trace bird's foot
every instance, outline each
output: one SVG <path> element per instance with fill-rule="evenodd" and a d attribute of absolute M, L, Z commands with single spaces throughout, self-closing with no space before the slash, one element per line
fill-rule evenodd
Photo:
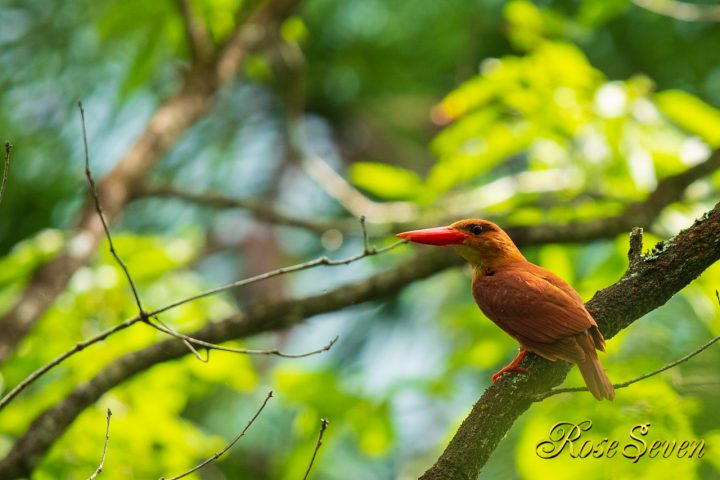
<path fill-rule="evenodd" d="M 510 365 L 508 365 L 493 375 L 492 376 L 492 381 L 495 382 L 505 373 L 508 372 L 516 372 L 528 374 L 528 369 L 524 367 L 510 367 Z"/>
<path fill-rule="evenodd" d="M 499 371 L 492 376 L 492 381 L 496 382 L 501 375 L 507 372 L 513 371 L 523 373 L 528 373 L 528 369 L 523 367 L 518 366 L 523 359 L 527 353 L 527 350 L 521 349 L 518 355 L 511 363 L 504 367 Z"/>

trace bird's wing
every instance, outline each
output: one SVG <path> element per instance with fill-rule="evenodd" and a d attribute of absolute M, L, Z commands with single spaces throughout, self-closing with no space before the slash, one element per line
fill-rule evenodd
<path fill-rule="evenodd" d="M 529 263 L 515 268 L 504 268 L 487 275 L 477 277 L 473 285 L 473 294 L 480 309 L 495 323 L 519 341 L 528 349 L 551 359 L 560 358 L 575 362 L 584 360 L 585 351 L 578 342 L 577 336 L 591 334 L 593 338 L 599 334 L 596 324 L 585 308 L 578 294 L 560 278 L 548 271 Z"/>

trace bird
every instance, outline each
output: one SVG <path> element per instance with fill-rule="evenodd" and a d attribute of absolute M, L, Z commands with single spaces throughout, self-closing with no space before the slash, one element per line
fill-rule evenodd
<path fill-rule="evenodd" d="M 528 351 L 552 361 L 561 360 L 577 364 L 588 389 L 598 400 L 615 398 L 614 388 L 598 358 L 597 351 L 605 351 L 605 340 L 595 320 L 585 307 L 580 295 L 567 283 L 556 274 L 527 260 L 506 232 L 493 222 L 482 219 L 463 219 L 446 226 L 408 231 L 396 234 L 401 238 L 415 243 L 439 246 L 450 246 L 470 264 L 473 270 L 471 292 L 482 313 L 520 343 L 520 352 L 516 358 L 491 377 L 494 383 L 504 374 L 511 371 L 527 373 L 527 369 L 518 366 Z"/>

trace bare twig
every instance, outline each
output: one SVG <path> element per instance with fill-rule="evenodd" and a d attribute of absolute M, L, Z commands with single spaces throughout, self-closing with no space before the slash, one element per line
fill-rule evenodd
<path fill-rule="evenodd" d="M 309 474 L 314 462 L 320 447 L 321 447 L 324 433 L 329 423 L 328 419 L 322 418 L 321 420 L 321 424 L 317 441 L 310 462 L 303 478 L 303 480 L 307 480 Z"/>
<path fill-rule="evenodd" d="M 271 390 L 267 395 L 264 401 L 258 410 L 242 431 L 224 448 L 193 468 L 183 473 L 173 477 L 167 478 L 162 476 L 159 480 L 177 480 L 186 476 L 198 470 L 217 459 L 233 447 L 236 442 L 243 436 L 258 417 L 265 407 L 270 398 L 274 395 Z"/>
<path fill-rule="evenodd" d="M 342 259 L 336 260 L 331 260 L 326 256 L 322 256 L 310 261 L 286 267 L 281 268 L 231 283 L 182 299 L 170 304 L 152 311 L 147 314 L 150 316 L 154 316 L 187 303 L 225 291 L 243 286 L 277 276 L 299 271 L 310 269 L 321 265 L 328 266 L 335 266 L 346 265 L 367 257 L 381 254 L 393 249 L 406 242 L 406 240 L 402 240 L 385 247 L 377 249 L 373 248 L 366 252 Z"/>
<path fill-rule="evenodd" d="M 720 336 L 716 336 L 695 350 L 680 358 L 662 367 L 627 381 L 613 385 L 615 390 L 625 388 L 633 384 L 661 373 L 689 360 L 695 356 L 701 353 L 720 340 Z M 585 387 L 572 387 L 570 388 L 561 388 L 553 389 L 536 397 L 534 401 L 540 401 L 552 396 L 563 393 L 590 391 Z"/>
<path fill-rule="evenodd" d="M 720 22 L 720 6 L 716 5 L 687 3 L 674 0 L 631 0 L 635 5 L 655 13 L 675 19 L 691 22 Z"/>
<path fill-rule="evenodd" d="M 167 330 L 167 332 L 149 320 L 146 323 L 156 329 L 164 332 L 181 339 L 187 347 L 200 362 L 205 363 L 209 363 L 209 350 L 206 350 L 206 357 L 204 358 L 200 354 L 190 341 L 189 341 L 180 334 L 176 332 L 171 328 L 157 316 L 152 317 L 160 326 Z"/>
<path fill-rule="evenodd" d="M 111 335 L 119 331 L 127 328 L 140 321 L 141 317 L 137 316 L 102 332 L 89 340 L 78 343 L 71 349 L 55 358 L 55 359 L 36 370 L 17 385 L 13 389 L 0 399 L 0 411 L 6 407 L 14 398 L 31 384 L 53 368 L 57 366 L 73 355 L 96 343 L 104 340 Z"/>
<path fill-rule="evenodd" d="M 82 129 L 83 144 L 84 148 L 85 172 L 89 185 L 89 189 L 94 201 L 95 209 L 101 221 L 109 246 L 109 250 L 117 262 L 124 272 L 133 294 L 141 318 L 147 318 L 142 306 L 138 291 L 127 267 L 115 249 L 107 222 L 102 209 L 98 195 L 97 188 L 90 169 L 87 136 L 85 122 L 84 108 L 81 101 L 78 101 L 78 107 L 80 112 Z"/>
<path fill-rule="evenodd" d="M 107 418 L 106 431 L 103 450 L 101 459 L 99 464 L 95 471 L 87 480 L 93 480 L 102 472 L 107 452 L 110 435 L 110 425 L 112 413 L 108 407 L 107 412 Z"/>
<path fill-rule="evenodd" d="M 11 154 L 11 151 L 13 147 L 9 141 L 5 141 L 5 157 L 3 173 L 2 181 L 0 184 L 0 202 L 1 204 L 5 192 L 9 170 Z"/>
<path fill-rule="evenodd" d="M 318 354 L 330 350 L 338 340 L 339 336 L 335 337 L 323 347 L 310 352 L 298 354 L 289 354 L 281 352 L 277 349 L 257 350 L 226 347 L 201 340 L 178 332 L 165 325 L 160 325 L 149 322 L 151 326 L 160 331 L 181 340 L 187 344 L 191 350 L 201 361 L 205 362 L 208 360 L 201 358 L 193 346 L 198 346 L 208 350 L 215 350 L 239 354 L 262 355 L 271 355 L 286 358 L 302 358 Z"/>

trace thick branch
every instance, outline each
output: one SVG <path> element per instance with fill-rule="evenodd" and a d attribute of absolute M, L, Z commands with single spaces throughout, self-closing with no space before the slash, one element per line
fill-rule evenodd
<path fill-rule="evenodd" d="M 650 311 L 662 305 L 720 258 L 720 203 L 692 226 L 664 244 L 662 251 L 646 257 L 613 285 L 597 293 L 586 305 L 598 324 L 606 339 L 611 338 L 621 330 Z M 530 375 L 505 377 L 489 387 L 476 404 L 436 463 L 422 476 L 421 480 L 474 480 L 500 441 L 518 417 L 538 398 L 563 381 L 571 365 L 564 362 L 550 362 L 535 355 L 530 355 L 523 366 L 529 367 Z"/>
<path fill-rule="evenodd" d="M 197 66 L 188 73 L 180 90 L 157 110 L 136 142 L 116 166 L 99 185 L 100 199 L 108 222 L 113 223 L 119 216 L 136 188 L 151 168 L 164 157 L 183 134 L 208 112 L 219 88 L 233 77 L 249 53 L 261 47 L 268 38 L 273 38 L 281 21 L 288 16 L 299 0 L 270 0 L 251 16 L 232 36 L 212 68 Z M 18 343 L 63 290 L 74 273 L 90 259 L 103 236 L 103 229 L 100 221 L 95 214 L 93 200 L 87 200 L 68 248 L 52 260 L 39 268 L 15 304 L 0 320 L 0 362 L 7 358 Z"/>

